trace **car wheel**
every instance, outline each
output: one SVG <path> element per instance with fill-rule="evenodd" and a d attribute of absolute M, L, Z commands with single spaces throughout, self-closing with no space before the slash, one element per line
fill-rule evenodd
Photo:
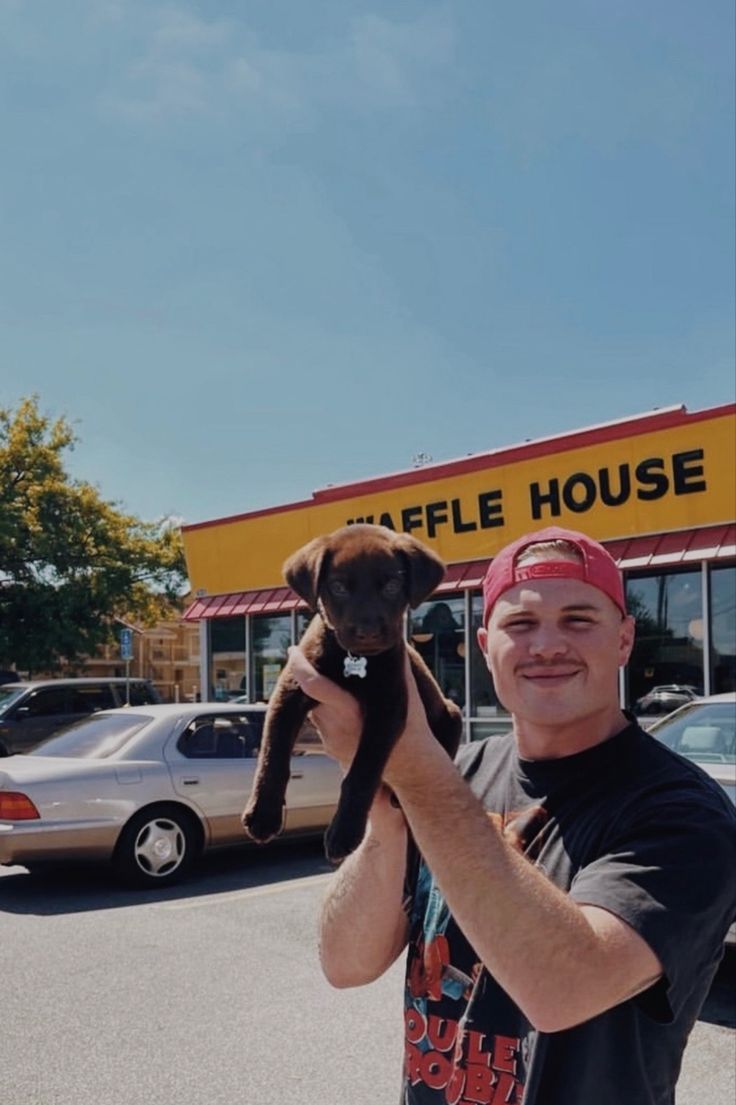
<path fill-rule="evenodd" d="M 0 757 L 6 757 L 10 755 L 9 749 L 6 746 L 1 740 L 0 743 Z"/>
<path fill-rule="evenodd" d="M 146 808 L 134 816 L 121 833 L 115 852 L 114 863 L 117 872 L 125 881 L 134 885 L 147 887 L 164 886 L 179 880 L 187 873 L 198 849 L 200 835 L 194 817 L 182 809 L 162 806 Z"/>

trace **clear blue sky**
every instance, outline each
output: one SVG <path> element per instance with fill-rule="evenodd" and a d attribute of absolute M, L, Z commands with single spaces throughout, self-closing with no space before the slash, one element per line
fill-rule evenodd
<path fill-rule="evenodd" d="M 734 398 L 734 16 L 732 0 L 464 0 L 460 3 L 425 0 L 212 0 L 0 0 L 0 407 L 36 391 L 46 413 L 70 417 L 82 438 L 69 463 L 74 474 L 144 519 L 172 513 L 193 522 L 307 497 L 315 487 L 409 468 L 420 451 L 440 461 L 677 403 L 699 410 Z"/>

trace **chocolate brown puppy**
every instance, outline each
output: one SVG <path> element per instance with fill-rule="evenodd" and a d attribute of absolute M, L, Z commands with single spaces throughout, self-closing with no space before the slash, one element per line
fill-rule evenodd
<path fill-rule="evenodd" d="M 445 698 L 421 657 L 404 639 L 403 621 L 407 607 L 416 607 L 441 583 L 446 567 L 434 553 L 412 537 L 377 525 L 355 524 L 317 538 L 296 552 L 284 565 L 284 576 L 291 587 L 316 612 L 299 646 L 316 669 L 352 693 L 362 706 L 363 725 L 356 756 L 342 783 L 337 810 L 325 838 L 327 857 L 336 862 L 353 852 L 364 836 L 369 810 L 391 750 L 403 730 L 407 713 L 407 694 L 404 676 L 404 657 L 407 652 L 432 732 L 452 757 L 459 743 L 463 719 L 457 706 Z M 297 734 L 314 701 L 302 692 L 286 664 L 270 699 L 252 792 L 242 820 L 250 837 L 264 843 L 278 834 L 282 828 L 285 796 L 290 773 L 290 760 Z"/>

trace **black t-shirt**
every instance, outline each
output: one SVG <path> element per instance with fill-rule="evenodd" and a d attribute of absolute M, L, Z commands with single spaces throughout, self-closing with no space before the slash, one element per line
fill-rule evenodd
<path fill-rule="evenodd" d="M 483 966 L 453 919 L 427 867 L 420 863 L 414 886 L 405 994 L 405 1076 L 402 1105 L 625 1105 L 671 1105 L 685 1043 L 704 1000 L 723 951 L 725 932 L 736 916 L 736 812 L 722 790 L 705 773 L 632 724 L 610 740 L 568 758 L 540 761 L 520 761 L 512 734 L 464 746 L 456 758 L 459 769 L 492 818 L 537 867 L 579 903 L 600 906 L 622 918 L 647 941 L 664 966 L 664 977 L 647 991 L 575 1027 L 555 1033 L 539 1033 Z M 544 940 L 544 918 L 540 918 L 539 940 Z"/>

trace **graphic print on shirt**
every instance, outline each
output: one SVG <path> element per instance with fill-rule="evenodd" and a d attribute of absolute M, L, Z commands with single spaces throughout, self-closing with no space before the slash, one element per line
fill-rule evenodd
<path fill-rule="evenodd" d="M 452 919 L 446 903 L 426 865 L 420 865 L 411 918 L 411 937 L 408 951 L 405 1002 L 405 1066 L 407 1082 L 413 1089 L 412 1101 L 450 1105 L 520 1105 L 523 1096 L 525 1061 L 522 1031 L 528 1027 L 512 1002 L 482 967 Z M 542 806 L 533 806 L 521 812 L 488 815 L 514 847 L 532 859 L 539 851 L 548 814 Z M 496 1013 L 493 1022 L 500 1031 L 491 1036 L 472 1027 L 477 1011 L 490 1006 Z M 487 1027 L 490 1021 L 484 1016 L 481 1021 Z"/>

